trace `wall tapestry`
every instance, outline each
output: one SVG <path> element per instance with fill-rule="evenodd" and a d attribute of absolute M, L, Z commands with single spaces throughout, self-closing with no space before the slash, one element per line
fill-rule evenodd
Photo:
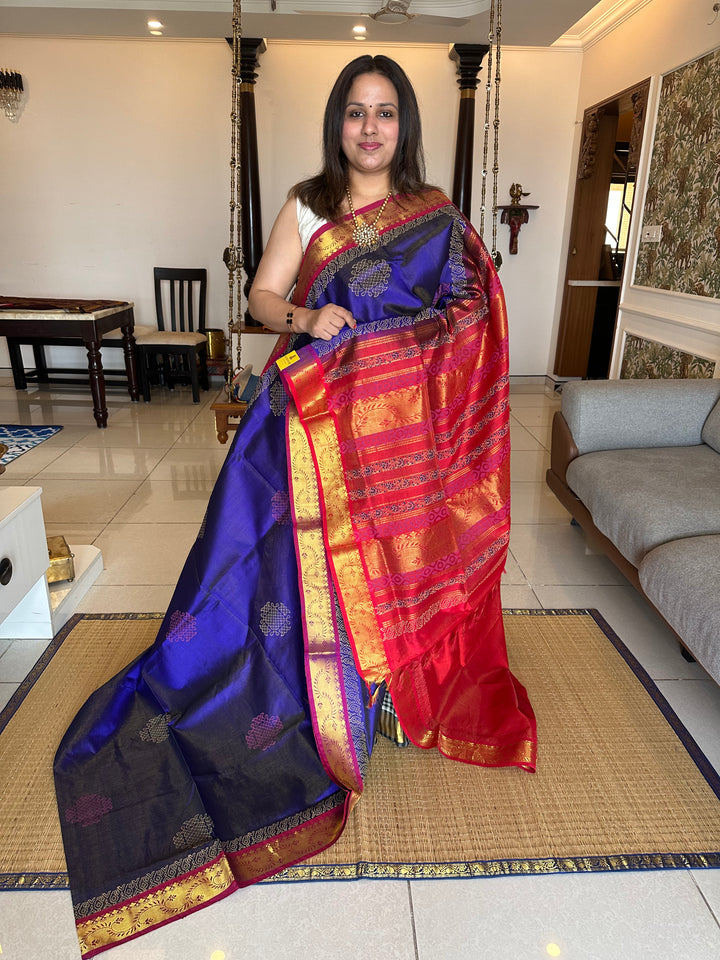
<path fill-rule="evenodd" d="M 620 379 L 662 379 L 713 378 L 715 369 L 715 361 L 692 355 L 658 342 L 628 334 L 625 339 Z"/>
<path fill-rule="evenodd" d="M 713 52 L 665 76 L 662 83 L 654 145 L 643 217 L 643 225 L 660 225 L 663 237 L 659 243 L 641 242 L 634 279 L 635 284 L 720 299 L 720 95 L 720 48 Z"/>

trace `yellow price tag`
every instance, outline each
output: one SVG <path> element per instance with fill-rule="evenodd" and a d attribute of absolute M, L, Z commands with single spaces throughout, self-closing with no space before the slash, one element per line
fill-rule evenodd
<path fill-rule="evenodd" d="M 280 370 L 283 370 L 296 362 L 300 359 L 296 351 L 291 351 L 291 352 L 281 357 L 277 361 L 277 365 Z"/>

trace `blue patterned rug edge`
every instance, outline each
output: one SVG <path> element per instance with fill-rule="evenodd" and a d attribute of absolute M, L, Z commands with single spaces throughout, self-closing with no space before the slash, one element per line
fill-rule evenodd
<path fill-rule="evenodd" d="M 0 424 L 0 442 L 9 448 L 0 460 L 3 465 L 8 464 L 63 429 L 63 427 L 56 425 L 39 427 L 18 425 Z"/>

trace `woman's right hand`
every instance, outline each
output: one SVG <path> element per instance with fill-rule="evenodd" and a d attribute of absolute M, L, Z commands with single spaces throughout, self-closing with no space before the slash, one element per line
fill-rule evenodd
<path fill-rule="evenodd" d="M 329 340 L 336 336 L 345 325 L 355 330 L 356 322 L 351 312 L 346 309 L 334 304 L 327 304 L 317 310 L 300 307 L 295 307 L 293 319 L 293 329 L 297 332 L 304 332 L 315 338 Z"/>

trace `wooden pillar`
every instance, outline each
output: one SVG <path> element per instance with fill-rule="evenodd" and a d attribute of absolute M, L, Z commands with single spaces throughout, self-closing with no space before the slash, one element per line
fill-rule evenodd
<path fill-rule="evenodd" d="M 240 200 L 242 207 L 242 233 L 241 240 L 246 281 L 244 287 L 245 300 L 255 276 L 263 250 L 261 205 L 259 181 L 259 168 L 254 90 L 260 56 L 268 48 L 263 38 L 242 38 L 240 42 L 240 97 L 241 137 L 239 160 L 241 167 Z M 261 325 L 246 312 L 245 317 L 246 324 L 257 326 Z"/>
<path fill-rule="evenodd" d="M 458 82 L 460 89 L 460 97 L 452 197 L 453 202 L 469 220 L 471 209 L 474 147 L 475 103 L 475 93 L 479 82 L 478 76 L 483 60 L 489 49 L 487 44 L 454 44 L 448 56 L 457 63 Z"/>

